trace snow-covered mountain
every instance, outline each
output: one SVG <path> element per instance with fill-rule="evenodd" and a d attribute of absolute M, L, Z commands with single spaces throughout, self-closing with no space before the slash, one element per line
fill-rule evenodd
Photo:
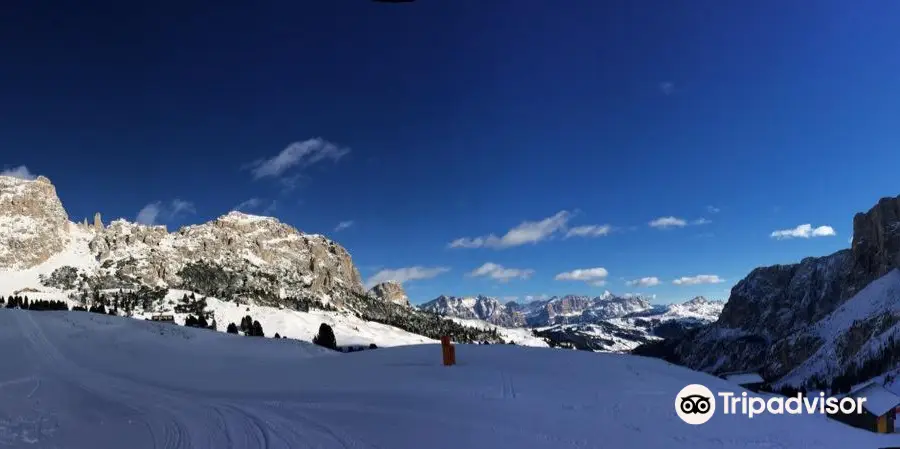
<path fill-rule="evenodd" d="M 871 210 L 854 216 L 852 247 L 824 257 L 808 257 L 796 264 L 757 268 L 735 286 L 717 322 L 680 341 L 662 344 L 656 351 L 672 360 L 696 369 L 712 372 L 759 370 L 770 380 L 794 384 L 826 384 L 839 377 L 854 379 L 891 368 L 895 362 L 886 360 L 887 354 L 900 350 L 894 343 L 895 325 L 900 319 L 900 275 L 896 271 L 900 264 L 900 197 L 881 199 Z"/>
<path fill-rule="evenodd" d="M 521 326 L 526 320 L 524 314 L 512 307 L 508 307 L 495 298 L 486 296 L 460 297 L 442 295 L 435 299 L 417 306 L 421 310 L 452 318 L 471 319 L 484 321 L 492 324 L 509 327 Z"/>
<path fill-rule="evenodd" d="M 189 314 L 178 312 L 179 297 L 194 292 L 209 306 L 202 313 L 218 319 L 219 330 L 248 314 L 259 320 L 269 336 L 276 332 L 282 336 L 310 340 L 322 322 L 339 324 L 340 343 L 351 342 L 374 343 L 380 346 L 426 342 L 445 334 L 464 341 L 503 341 L 496 330 L 467 327 L 411 308 L 401 286 L 387 283 L 366 292 L 348 251 L 325 236 L 304 233 L 276 219 L 232 212 L 206 223 L 184 227 L 172 233 L 163 226 L 147 226 L 118 219 L 105 226 L 97 213 L 92 222 L 71 223 L 51 183 L 43 177 L 31 181 L 0 175 L 0 296 L 22 295 L 37 299 L 65 300 L 79 306 L 123 304 L 118 313 L 141 318 L 156 314 L 173 314 L 181 324 Z"/>
<path fill-rule="evenodd" d="M 510 345 L 456 345 L 457 367 L 441 367 L 439 345 L 418 345 L 342 354 L 292 340 L 249 338 L 144 321 L 80 312 L 42 312 L 1 309 L 0 314 L 0 344 L 4 349 L 0 371 L 3 399 L 0 403 L 0 448 L 150 448 L 161 447 L 202 449 L 239 448 L 496 448 L 551 449 L 597 448 L 686 449 L 812 448 L 823 449 L 874 448 L 900 445 L 900 436 L 870 433 L 816 414 L 784 415 L 762 414 L 748 420 L 745 415 L 717 413 L 707 425 L 685 425 L 673 411 L 673 399 L 686 384 L 702 384 L 716 392 L 734 392 L 737 387 L 721 379 L 652 359 L 621 354 L 589 354 L 579 351 L 534 350 Z"/>
<path fill-rule="evenodd" d="M 465 297 L 442 296 L 419 306 L 422 310 L 458 319 L 475 320 L 506 327 L 526 327 L 535 329 L 534 334 L 549 341 L 552 346 L 572 346 L 580 349 L 606 351 L 627 351 L 641 344 L 663 338 L 683 336 L 688 330 L 716 321 L 724 305 L 724 301 L 711 301 L 699 296 L 682 304 L 652 305 L 647 298 L 639 296 L 618 296 L 608 292 L 596 297 L 569 295 L 521 304 L 513 302 L 503 304 L 495 298 L 485 296 Z"/>
<path fill-rule="evenodd" d="M 573 295 L 555 296 L 547 299 L 522 304 L 514 302 L 502 303 L 495 298 L 486 296 L 458 297 L 443 295 L 433 300 L 420 305 L 419 309 L 446 316 L 467 319 L 477 319 L 504 326 L 525 326 L 536 327 L 567 323 L 588 323 L 622 316 L 651 309 L 649 299 L 639 296 L 617 296 L 607 291 L 603 295 L 595 297 Z"/>

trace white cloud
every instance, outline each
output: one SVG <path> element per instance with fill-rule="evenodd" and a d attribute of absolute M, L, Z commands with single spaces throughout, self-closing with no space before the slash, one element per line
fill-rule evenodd
<path fill-rule="evenodd" d="M 669 81 L 664 81 L 666 82 L 661 82 L 658 86 L 660 90 L 663 94 L 667 96 L 672 94 L 675 90 L 675 86 L 673 82 Z"/>
<path fill-rule="evenodd" d="M 385 269 L 378 272 L 369 279 L 366 284 L 370 288 L 380 283 L 390 281 L 394 281 L 402 284 L 409 281 L 434 278 L 439 275 L 450 271 L 450 268 L 444 267 L 429 267 L 415 266 L 413 267 L 407 267 L 396 269 Z"/>
<path fill-rule="evenodd" d="M 711 223 L 712 221 L 703 217 L 693 220 L 689 222 L 682 218 L 672 216 L 658 217 L 647 224 L 651 227 L 659 229 L 680 228 L 690 225 L 694 226 L 697 225 L 703 225 Z"/>
<path fill-rule="evenodd" d="M 649 226 L 655 228 L 664 229 L 674 227 L 683 227 L 687 225 L 686 220 L 672 216 L 666 217 L 661 217 L 649 222 Z"/>
<path fill-rule="evenodd" d="M 22 165 L 14 168 L 8 169 L 4 169 L 1 173 L 0 171 L 0 176 L 8 176 L 25 180 L 33 180 L 37 178 L 37 175 L 33 174 L 29 170 L 26 166 Z"/>
<path fill-rule="evenodd" d="M 555 280 L 564 281 L 581 281 L 593 286 L 602 286 L 606 284 L 606 277 L 608 276 L 608 272 L 605 268 L 599 267 L 594 268 L 578 269 L 568 272 L 559 273 L 554 278 Z"/>
<path fill-rule="evenodd" d="M 714 206 L 710 205 L 705 209 L 711 214 L 715 214 L 720 212 L 720 209 Z"/>
<path fill-rule="evenodd" d="M 545 294 L 542 294 L 538 295 L 526 295 L 524 298 L 524 302 L 528 302 L 541 301 L 548 299 L 549 299 L 549 296 Z"/>
<path fill-rule="evenodd" d="M 474 277 L 487 277 L 502 282 L 507 282 L 513 279 L 528 279 L 534 274 L 534 270 L 530 269 L 522 269 L 506 268 L 501 265 L 490 262 L 488 262 L 469 273 L 469 276 Z"/>
<path fill-rule="evenodd" d="M 334 232 L 338 232 L 346 229 L 354 225 L 354 221 L 350 220 L 346 221 L 341 221 L 335 228 Z"/>
<path fill-rule="evenodd" d="M 581 237 L 591 237 L 606 236 L 611 232 L 612 228 L 610 225 L 586 225 L 582 226 L 579 226 L 569 229 L 565 236 L 567 238 L 576 236 Z"/>
<path fill-rule="evenodd" d="M 777 239 L 805 238 L 830 236 L 834 236 L 837 234 L 831 226 L 821 226 L 814 228 L 809 224 L 803 224 L 791 229 L 778 230 L 771 233 L 769 237 Z"/>
<path fill-rule="evenodd" d="M 691 277 L 682 277 L 673 281 L 673 284 L 678 285 L 684 285 L 691 286 L 689 285 L 712 284 L 721 283 L 725 281 L 717 275 L 699 275 Z"/>
<path fill-rule="evenodd" d="M 511 229 L 501 237 L 491 234 L 484 236 L 471 238 L 465 237 L 457 239 L 447 245 L 451 248 L 475 248 L 484 247 L 500 249 L 535 243 L 542 241 L 565 229 L 573 214 L 567 211 L 561 211 L 554 215 L 539 221 L 526 221 Z"/>
<path fill-rule="evenodd" d="M 505 302 L 517 301 L 520 298 L 517 296 L 505 296 L 501 299 Z"/>
<path fill-rule="evenodd" d="M 254 197 L 242 202 L 233 208 L 233 210 L 247 213 L 251 212 L 260 211 L 264 215 L 268 215 L 275 211 L 278 203 L 274 200 L 269 201 Z"/>
<path fill-rule="evenodd" d="M 148 204 L 141 209 L 136 216 L 135 221 L 137 223 L 147 225 L 154 225 L 163 224 L 181 215 L 196 213 L 193 203 L 179 199 L 175 199 L 167 203 L 158 201 Z"/>
<path fill-rule="evenodd" d="M 350 153 L 350 149 L 336 145 L 321 138 L 315 138 L 300 142 L 294 142 L 275 156 L 269 159 L 262 159 L 249 164 L 244 167 L 250 169 L 255 179 L 270 177 L 276 178 L 280 177 L 293 167 L 303 168 L 327 159 L 335 161 Z M 285 179 L 296 179 L 296 175 Z"/>
<path fill-rule="evenodd" d="M 643 278 L 627 281 L 626 285 L 630 286 L 634 286 L 649 287 L 656 286 L 660 284 L 660 280 L 656 277 L 643 277 Z"/>
<path fill-rule="evenodd" d="M 648 295 L 637 293 L 627 293 L 621 296 L 624 298 L 628 298 L 639 297 L 645 298 L 651 300 L 656 299 L 657 295 L 656 294 Z"/>

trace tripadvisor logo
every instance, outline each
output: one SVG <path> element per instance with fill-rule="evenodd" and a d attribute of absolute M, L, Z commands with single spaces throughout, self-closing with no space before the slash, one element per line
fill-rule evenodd
<path fill-rule="evenodd" d="M 866 398 L 859 397 L 853 398 L 847 397 L 843 398 L 827 397 L 822 392 L 813 396 L 804 396 L 799 393 L 794 397 L 771 396 L 767 398 L 754 396 L 749 396 L 746 391 L 739 394 L 731 392 L 719 392 L 717 396 L 721 399 L 721 409 L 723 414 L 742 414 L 751 419 L 755 416 L 765 413 L 778 415 L 785 414 L 829 414 L 842 413 L 847 414 L 862 413 Z M 711 419 L 717 408 L 715 396 L 707 387 L 697 384 L 692 384 L 685 387 L 675 396 L 675 413 L 686 423 L 696 425 L 705 423 Z"/>

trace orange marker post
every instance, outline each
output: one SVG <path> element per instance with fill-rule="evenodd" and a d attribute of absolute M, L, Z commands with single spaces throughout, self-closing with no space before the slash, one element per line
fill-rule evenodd
<path fill-rule="evenodd" d="M 450 366 L 455 364 L 455 348 L 452 344 L 449 336 L 442 336 L 441 341 L 443 361 L 443 365 Z"/>

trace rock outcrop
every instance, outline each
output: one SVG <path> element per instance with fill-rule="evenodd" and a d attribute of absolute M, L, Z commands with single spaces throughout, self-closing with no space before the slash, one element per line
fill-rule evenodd
<path fill-rule="evenodd" d="M 50 180 L 42 176 L 34 180 L 25 180 L 8 176 L 0 176 L 0 269 L 5 270 L 28 269 L 43 262 L 64 249 L 68 240 L 68 216 Z"/>
<path fill-rule="evenodd" d="M 870 211 L 854 216 L 852 248 L 826 256 L 805 258 L 800 263 L 757 268 L 735 286 L 717 322 L 678 344 L 674 349 L 679 360 L 690 368 L 714 372 L 741 370 L 761 370 L 768 378 L 779 378 L 792 370 L 817 351 L 824 341 L 810 328 L 872 282 L 900 265 L 900 197 L 881 199 Z"/>
<path fill-rule="evenodd" d="M 443 295 L 419 306 L 420 309 L 440 315 L 458 318 L 480 320 L 504 327 L 515 327 L 525 324 L 525 316 L 520 312 L 506 306 L 495 298 L 480 295 L 475 297 L 459 297 Z"/>
<path fill-rule="evenodd" d="M 186 283 L 181 271 L 189 264 L 203 262 L 205 269 L 221 272 L 223 290 L 248 292 L 272 298 L 292 296 L 297 297 L 313 297 L 325 300 L 339 300 L 343 294 L 364 294 L 360 276 L 348 252 L 338 244 L 320 235 L 303 234 L 296 229 L 273 218 L 233 212 L 207 223 L 185 227 L 171 234 L 162 226 L 147 226 L 116 219 L 90 242 L 91 251 L 102 265 L 120 278 L 134 279 L 143 284 L 176 287 Z"/>
<path fill-rule="evenodd" d="M 369 292 L 369 294 L 377 299 L 387 302 L 406 306 L 410 306 L 408 297 L 401 284 L 397 282 L 389 281 L 375 285 Z"/>

